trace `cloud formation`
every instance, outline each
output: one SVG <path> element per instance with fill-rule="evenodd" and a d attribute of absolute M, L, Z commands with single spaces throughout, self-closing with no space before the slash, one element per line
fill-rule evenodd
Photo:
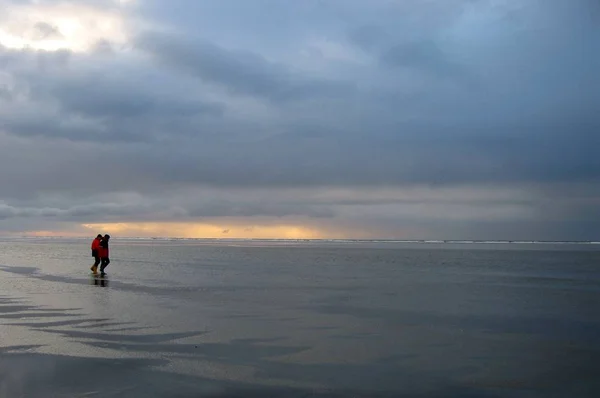
<path fill-rule="evenodd" d="M 30 1 L 0 0 L 0 8 L 7 10 L 0 19 L 0 227 L 0 231 L 81 230 L 83 224 L 138 223 L 210 223 L 219 231 L 251 231 L 251 226 L 293 225 L 330 236 L 498 239 L 599 239 L 600 159 L 600 115 L 596 110 L 600 99 L 600 6 L 594 0 L 556 1 L 404 1 L 326 0 L 301 2 L 185 1 L 164 2 L 149 0 Z"/>

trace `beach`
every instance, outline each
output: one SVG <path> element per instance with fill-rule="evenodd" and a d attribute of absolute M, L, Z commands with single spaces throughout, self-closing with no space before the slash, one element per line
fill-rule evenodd
<path fill-rule="evenodd" d="M 111 240 L 111 263 L 104 278 L 92 277 L 88 239 L 0 239 L 0 397 L 128 397 L 133 396 L 156 397 L 310 397 L 402 397 L 600 397 L 600 245 L 568 244 L 472 244 L 462 243 L 227 241 L 116 239 Z"/>

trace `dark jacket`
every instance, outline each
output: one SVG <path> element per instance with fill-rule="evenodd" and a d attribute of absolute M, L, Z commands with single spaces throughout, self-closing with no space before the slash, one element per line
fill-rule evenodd
<path fill-rule="evenodd" d="M 98 253 L 100 258 L 108 258 L 109 256 L 109 244 L 108 240 L 104 239 L 100 242 Z"/>

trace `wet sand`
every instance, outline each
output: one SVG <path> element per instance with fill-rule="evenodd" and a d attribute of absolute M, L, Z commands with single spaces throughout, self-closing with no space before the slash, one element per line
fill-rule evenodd
<path fill-rule="evenodd" d="M 597 311 L 600 303 L 600 252 L 586 249 L 508 250 L 345 246 L 269 247 L 124 242 L 115 244 L 113 263 L 106 278 L 92 278 L 87 270 L 89 259 L 80 253 L 87 242 L 70 241 L 47 243 L 25 241 L 0 244 L 0 397 L 61 397 L 66 396 L 143 397 L 322 397 L 529 397 L 600 396 L 600 319 Z M 57 250 L 57 256 L 42 257 L 49 249 Z"/>

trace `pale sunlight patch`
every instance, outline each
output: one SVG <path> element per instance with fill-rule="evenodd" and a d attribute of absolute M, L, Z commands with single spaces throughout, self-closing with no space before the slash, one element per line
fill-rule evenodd
<path fill-rule="evenodd" d="M 149 237 L 170 237 L 193 238 L 272 239 L 317 239 L 325 237 L 323 233 L 313 228 L 297 225 L 241 225 L 190 223 L 157 223 L 146 222 L 142 223 L 112 223 L 84 224 L 82 226 L 92 231 L 89 233 L 106 233 L 124 236 Z"/>
<path fill-rule="evenodd" d="M 117 1 L 112 9 L 101 9 L 82 4 L 65 3 L 37 5 L 33 4 L 23 5 L 10 5 L 0 16 L 0 45 L 12 49 L 29 49 L 46 51 L 69 50 L 77 52 L 85 52 L 95 47 L 100 41 L 106 41 L 117 44 L 125 44 L 128 39 L 128 31 L 124 15 L 118 6 L 133 3 L 129 1 Z"/>

